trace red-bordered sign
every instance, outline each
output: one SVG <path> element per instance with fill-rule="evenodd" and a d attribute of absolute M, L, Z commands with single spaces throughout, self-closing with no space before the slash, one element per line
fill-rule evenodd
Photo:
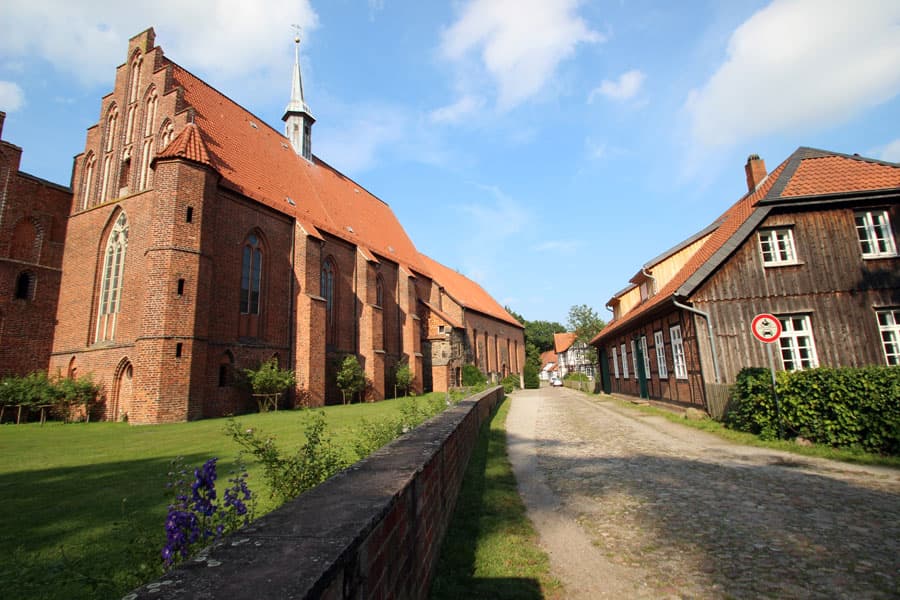
<path fill-rule="evenodd" d="M 763 313 L 756 316 L 751 323 L 751 330 L 754 336 L 763 343 L 772 343 L 778 340 L 782 333 L 782 326 L 778 318 L 771 314 L 767 313 Z"/>

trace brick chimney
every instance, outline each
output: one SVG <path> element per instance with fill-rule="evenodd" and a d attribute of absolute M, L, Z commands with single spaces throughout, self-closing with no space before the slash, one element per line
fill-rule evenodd
<path fill-rule="evenodd" d="M 748 157 L 745 169 L 748 188 L 749 192 L 753 192 L 759 184 L 763 181 L 767 174 L 764 160 L 760 158 L 757 154 L 751 154 Z"/>

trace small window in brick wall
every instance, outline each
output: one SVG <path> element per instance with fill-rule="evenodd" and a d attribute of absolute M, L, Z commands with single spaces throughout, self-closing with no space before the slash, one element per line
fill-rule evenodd
<path fill-rule="evenodd" d="M 176 358 L 180 358 L 182 356 L 183 344 L 179 342 L 180 343 L 176 343 L 176 347 L 175 354 Z"/>
<path fill-rule="evenodd" d="M 15 285 L 14 295 L 14 299 L 32 300 L 34 295 L 35 281 L 35 277 L 31 272 L 25 271 L 18 275 Z"/>
<path fill-rule="evenodd" d="M 185 280 L 186 279 L 180 278 L 177 283 L 177 295 L 179 296 L 183 296 L 184 292 Z"/>
<path fill-rule="evenodd" d="M 186 222 L 188 223 L 192 223 L 193 213 L 193 207 L 189 206 L 188 206 L 186 210 Z"/>

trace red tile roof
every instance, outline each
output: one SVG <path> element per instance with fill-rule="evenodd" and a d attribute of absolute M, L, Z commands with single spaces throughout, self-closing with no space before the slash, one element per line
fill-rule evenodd
<path fill-rule="evenodd" d="M 464 325 L 460 323 L 430 303 L 420 299 L 420 302 L 427 307 L 432 312 L 442 320 L 449 325 L 454 328 L 460 329 L 464 329 Z"/>
<path fill-rule="evenodd" d="M 478 284 L 457 272 L 423 254 L 420 254 L 422 261 L 435 280 L 441 284 L 449 295 L 466 308 L 482 313 L 523 329 L 522 324 L 511 315 Z"/>
<path fill-rule="evenodd" d="M 762 204 L 770 205 L 793 198 L 900 188 L 900 164 L 891 163 L 809 148 L 801 147 L 769 174 L 757 189 L 741 198 L 716 221 L 719 225 L 709 238 L 672 279 L 658 293 L 617 320 L 609 323 L 590 343 L 596 343 L 615 334 L 640 317 L 680 296 L 685 296 L 690 293 L 723 262 L 752 229 L 751 215 L 761 220 L 770 209 L 758 207 Z"/>
<path fill-rule="evenodd" d="M 542 368 L 551 363 L 555 363 L 557 360 L 557 353 L 553 350 L 549 350 L 541 353 L 540 358 Z"/>
<path fill-rule="evenodd" d="M 892 165 L 881 162 L 866 161 L 860 158 L 841 155 L 832 155 L 805 159 L 800 162 L 796 171 L 779 197 L 809 196 L 860 191 L 880 190 L 900 187 L 900 165 Z"/>
<path fill-rule="evenodd" d="M 554 333 L 554 349 L 557 354 L 562 353 L 569 349 L 575 341 L 577 336 L 575 333 L 561 332 L 563 333 Z"/>
<path fill-rule="evenodd" d="M 317 158 L 310 162 L 297 155 L 287 139 L 260 119 L 175 63 L 171 63 L 174 85 L 182 87 L 184 100 L 194 111 L 194 122 L 206 142 L 210 164 L 222 175 L 224 185 L 320 230 L 367 247 L 373 252 L 399 263 L 419 267 L 419 253 L 389 206 L 356 183 Z"/>
<path fill-rule="evenodd" d="M 195 124 L 189 123 L 170 143 L 167 147 L 162 150 L 155 158 L 154 161 L 169 158 L 183 158 L 215 168 L 210 158 L 206 143 L 200 130 Z"/>

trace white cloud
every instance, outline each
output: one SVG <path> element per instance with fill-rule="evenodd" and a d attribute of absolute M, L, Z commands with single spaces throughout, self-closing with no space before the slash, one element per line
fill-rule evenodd
<path fill-rule="evenodd" d="M 432 122 L 441 123 L 457 123 L 481 109 L 485 102 L 479 97 L 468 95 L 463 95 L 457 102 L 434 110 L 429 114 L 429 118 Z"/>
<path fill-rule="evenodd" d="M 315 154 L 325 157 L 327 161 L 340 170 L 356 173 L 369 169 L 375 165 L 386 147 L 396 144 L 403 139 L 410 126 L 409 117 L 401 110 L 387 106 L 366 106 L 353 108 L 348 107 L 340 112 L 346 117 L 334 121 L 334 126 L 325 127 L 314 135 L 314 146 Z"/>
<path fill-rule="evenodd" d="M 196 70 L 214 72 L 224 78 L 234 78 L 260 69 L 260 65 L 281 64 L 290 59 L 290 52 L 285 49 L 291 38 L 290 23 L 297 23 L 307 31 L 316 27 L 319 19 L 307 0 L 268 0 L 264 3 L 235 0 L 157 0 L 151 16 L 141 4 L 95 0 L 72 2 L 68 0 L 35 0 L 9 3 L 0 22 L 0 54 L 9 57 L 37 57 L 52 63 L 59 71 L 70 71 L 85 84 L 106 83 L 115 74 L 109 66 L 124 63 L 127 40 L 152 24 L 165 51 Z"/>
<path fill-rule="evenodd" d="M 553 75 L 559 63 L 573 54 L 578 43 L 603 41 L 603 36 L 589 28 L 583 19 L 574 13 L 582 0 L 472 0 L 465 5 L 458 20 L 442 33 L 441 52 L 446 59 L 462 63 L 475 51 L 480 51 L 480 63 L 498 88 L 498 107 L 502 110 L 509 109 L 539 93 Z"/>
<path fill-rule="evenodd" d="M 24 92 L 20 86 L 13 82 L 5 81 L 0 81 L 0 110 L 7 112 L 13 112 L 24 106 L 25 102 L 25 97 Z"/>
<path fill-rule="evenodd" d="M 736 28 L 729 41 L 726 60 L 702 87 L 691 91 L 685 104 L 694 140 L 705 146 L 720 146 L 775 132 L 834 124 L 848 119 L 865 109 L 890 99 L 900 91 L 900 4 L 894 0 L 867 0 L 850 3 L 843 0 L 776 0 Z"/>
<path fill-rule="evenodd" d="M 884 146 L 879 151 L 879 157 L 883 160 L 891 162 L 900 162 L 900 138 L 898 138 Z"/>
<path fill-rule="evenodd" d="M 593 101 L 596 96 L 601 95 L 606 97 L 612 100 L 623 101 L 631 99 L 639 92 L 646 77 L 644 73 L 639 70 L 630 70 L 619 77 L 617 81 L 605 80 L 601 82 L 600 86 L 591 91 L 588 100 L 589 103 Z"/>

